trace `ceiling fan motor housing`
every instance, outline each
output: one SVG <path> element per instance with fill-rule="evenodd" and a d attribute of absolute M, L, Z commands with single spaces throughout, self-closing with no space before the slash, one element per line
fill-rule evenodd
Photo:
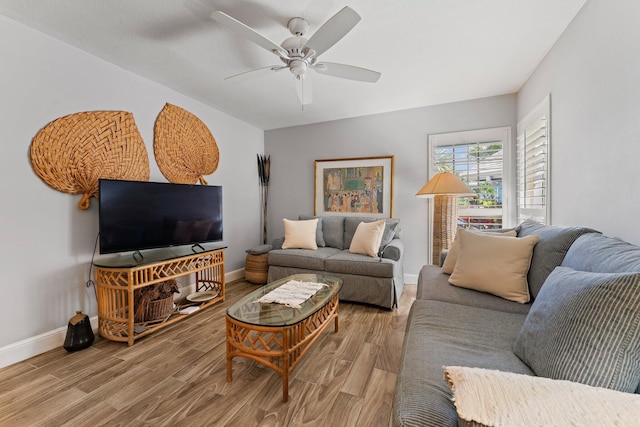
<path fill-rule="evenodd" d="M 290 58 L 302 58 L 304 55 L 304 48 L 308 40 L 299 36 L 295 36 L 287 39 L 282 42 L 281 46 L 287 53 Z"/>

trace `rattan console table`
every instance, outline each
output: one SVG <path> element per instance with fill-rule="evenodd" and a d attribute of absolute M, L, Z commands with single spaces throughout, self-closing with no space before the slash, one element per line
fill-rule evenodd
<path fill-rule="evenodd" d="M 145 256 L 145 261 L 139 262 L 131 257 L 120 257 L 95 261 L 98 311 L 98 330 L 100 335 L 108 340 L 126 342 L 131 346 L 135 341 L 160 329 L 185 319 L 188 315 L 176 311 L 158 323 L 141 325 L 135 323 L 134 291 L 170 279 L 195 274 L 196 291 L 216 291 L 219 295 L 199 304 L 200 310 L 225 300 L 224 265 L 224 248 L 218 247 L 202 250 L 196 253 L 190 248 L 165 250 Z"/>

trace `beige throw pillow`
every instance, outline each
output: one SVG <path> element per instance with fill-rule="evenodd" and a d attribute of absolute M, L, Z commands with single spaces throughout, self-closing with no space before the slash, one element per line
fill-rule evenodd
<path fill-rule="evenodd" d="M 456 264 L 459 250 L 459 242 L 460 240 L 458 231 L 453 241 L 445 259 L 442 266 L 442 272 L 448 274 L 452 273 Z M 512 230 L 507 232 L 485 231 L 475 230 L 467 230 L 476 233 L 490 233 L 495 236 L 504 237 L 516 237 L 517 235 L 516 231 Z"/>
<path fill-rule="evenodd" d="M 527 303 L 530 299 L 527 278 L 534 246 L 540 238 L 536 235 L 531 235 L 523 238 L 509 237 L 499 237 L 485 233 L 479 234 L 462 229 L 458 231 L 460 238 L 460 248 L 457 261 L 449 280 L 450 284 L 461 287 L 489 293 L 520 303 Z"/>
<path fill-rule="evenodd" d="M 469 367 L 450 366 L 445 368 L 445 379 L 451 388 L 458 417 L 458 425 L 483 426 L 622 426 L 637 425 L 640 415 L 640 395 L 611 390 L 563 380 L 558 380 L 508 372 Z"/>
<path fill-rule="evenodd" d="M 379 221 L 364 223 L 366 222 L 361 222 L 358 226 L 354 234 L 351 244 L 348 252 L 362 254 L 374 257 L 377 256 L 382 239 L 385 227 L 385 220 L 379 220 Z"/>
<path fill-rule="evenodd" d="M 293 248 L 306 249 L 317 249 L 316 234 L 318 219 L 294 221 L 283 218 L 285 239 L 282 245 L 282 249 L 289 249 Z"/>

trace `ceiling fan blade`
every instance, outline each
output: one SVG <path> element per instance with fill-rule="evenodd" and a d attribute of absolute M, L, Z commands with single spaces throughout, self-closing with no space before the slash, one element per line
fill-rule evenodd
<path fill-rule="evenodd" d="M 375 83 L 380 78 L 381 73 L 371 70 L 359 67 L 336 63 L 325 62 L 315 64 L 313 67 L 317 72 L 324 74 L 340 78 Z"/>
<path fill-rule="evenodd" d="M 233 30 L 247 39 L 253 42 L 267 50 L 274 53 L 278 52 L 282 56 L 286 57 L 287 53 L 283 48 L 248 26 L 221 11 L 216 11 L 211 14 L 211 18 Z"/>
<path fill-rule="evenodd" d="M 307 105 L 312 103 L 313 99 L 311 82 L 307 75 L 301 75 L 295 77 L 295 84 L 298 97 L 302 106 Z"/>
<path fill-rule="evenodd" d="M 331 47 L 341 39 L 360 21 L 361 17 L 352 9 L 346 6 L 337 13 L 320 27 L 307 42 L 305 46 L 315 51 L 317 57 Z"/>
<path fill-rule="evenodd" d="M 258 77 L 276 72 L 282 69 L 286 68 L 286 66 L 282 66 L 276 65 L 278 66 L 269 66 L 247 71 L 234 75 L 225 78 L 225 80 L 241 81 L 249 79 Z"/>

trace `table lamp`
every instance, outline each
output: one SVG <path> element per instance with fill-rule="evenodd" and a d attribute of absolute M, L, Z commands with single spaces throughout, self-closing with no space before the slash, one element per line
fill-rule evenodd
<path fill-rule="evenodd" d="M 453 173 L 449 172 L 441 172 L 436 174 L 416 193 L 416 197 L 429 198 L 434 198 L 433 236 L 432 245 L 432 264 L 439 265 L 439 260 L 441 252 L 449 249 L 455 235 L 457 222 L 458 210 L 458 198 L 463 197 L 476 197 L 476 194 Z"/>

